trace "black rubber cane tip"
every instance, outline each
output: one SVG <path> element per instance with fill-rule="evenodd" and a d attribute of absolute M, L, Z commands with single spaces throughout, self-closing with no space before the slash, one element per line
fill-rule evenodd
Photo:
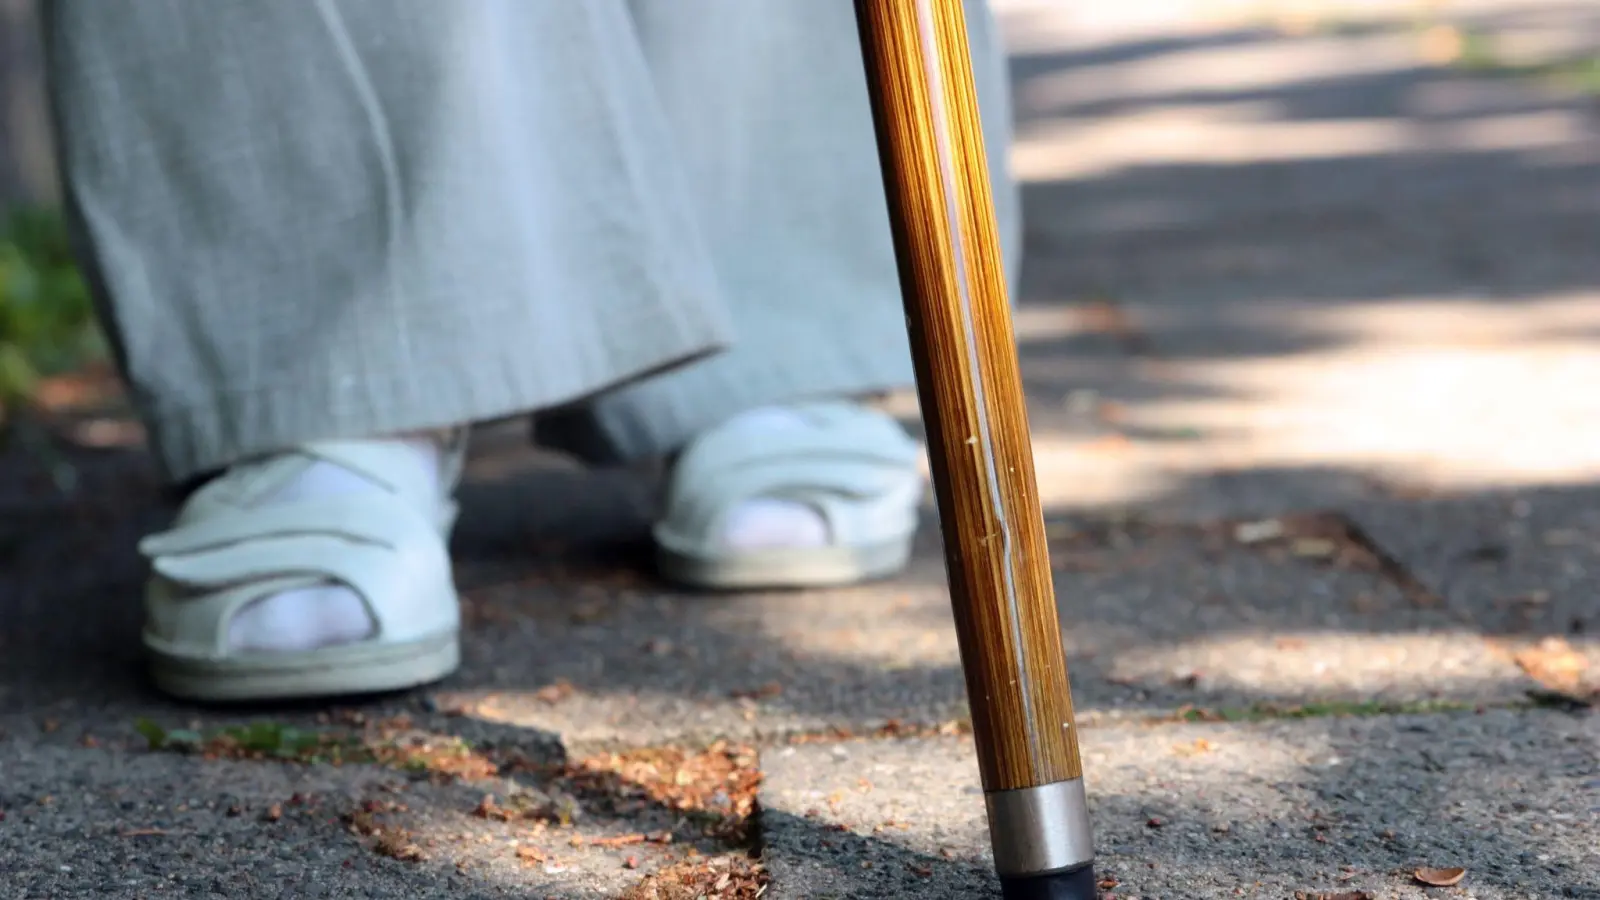
<path fill-rule="evenodd" d="M 1025 878 L 1001 878 L 1003 900 L 1098 900 L 1098 886 L 1091 863 L 1078 868 Z"/>

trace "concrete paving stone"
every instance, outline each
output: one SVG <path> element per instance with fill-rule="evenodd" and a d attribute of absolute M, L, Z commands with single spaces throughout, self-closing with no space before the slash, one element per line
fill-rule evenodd
<path fill-rule="evenodd" d="M 1350 515 L 1370 536 L 1459 616 L 1468 618 L 1512 648 L 1552 637 L 1559 638 L 1590 662 L 1589 682 L 1600 690 L 1600 605 L 1593 586 L 1600 569 L 1600 489 L 1587 484 L 1526 490 L 1506 490 L 1472 496 L 1380 501 L 1350 507 Z"/>
<path fill-rule="evenodd" d="M 1600 717 L 1494 711 L 1478 715 L 1324 719 L 1225 725 L 1085 728 L 1080 731 L 1101 877 L 1117 883 L 1106 898 L 1293 897 L 1298 892 L 1366 891 L 1383 900 L 1445 896 L 1490 898 L 1600 897 L 1600 852 L 1593 837 L 1600 825 Z M 775 898 L 997 897 L 975 758 L 967 738 L 795 745 L 765 752 L 761 820 Z M 1415 886 L 1409 874 L 1420 866 L 1467 868 L 1461 887 L 1442 891 Z"/>
<path fill-rule="evenodd" d="M 87 897 L 453 897 L 616 898 L 650 872 L 681 858 L 696 836 L 678 812 L 646 804 L 624 816 L 537 774 L 489 775 L 457 781 L 376 765 L 331 765 L 203 758 L 144 749 L 131 741 L 108 738 L 95 746 L 14 736 L 0 746 L 0 895 L 28 900 Z M 487 794 L 500 809 L 515 809 L 518 795 L 535 805 L 576 810 L 570 828 L 476 815 Z M 633 842 L 638 835 L 675 831 L 690 843 Z M 706 853 L 722 852 L 720 842 L 698 842 Z"/>
<path fill-rule="evenodd" d="M 31 898 L 186 896 L 205 897 L 257 897 L 532 896 L 605 897 L 628 878 L 621 865 L 546 875 L 541 868 L 520 866 L 506 830 L 495 833 L 467 815 L 473 805 L 435 806 L 436 797 L 419 803 L 407 777 L 392 772 L 251 762 L 205 761 L 168 753 L 32 747 L 12 741 L 0 746 L 0 810 L 0 874 L 7 896 Z M 411 862 L 382 856 L 372 850 L 373 839 L 353 835 L 341 818 L 369 802 L 414 804 L 409 814 L 382 818 L 405 822 L 427 859 Z M 468 842 L 460 855 L 451 840 L 470 828 L 495 845 Z M 267 821 L 275 804 L 282 818 Z M 469 864 L 464 872 L 455 869 L 458 860 Z"/>

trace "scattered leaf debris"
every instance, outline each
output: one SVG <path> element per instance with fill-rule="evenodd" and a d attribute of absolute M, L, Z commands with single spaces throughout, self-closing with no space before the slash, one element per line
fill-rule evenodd
<path fill-rule="evenodd" d="M 1421 867 L 1414 871 L 1413 876 L 1417 882 L 1428 886 L 1439 887 L 1449 887 L 1460 883 L 1466 875 L 1466 869 L 1459 867 L 1436 868 L 1432 867 Z"/>
<path fill-rule="evenodd" d="M 560 783 L 590 804 L 604 804 L 611 813 L 626 814 L 651 803 L 666 807 L 701 825 L 703 834 L 731 844 L 744 845 L 762 776 L 754 748 L 719 741 L 703 751 L 693 752 L 673 747 L 644 748 L 597 755 L 570 765 L 560 774 Z"/>
<path fill-rule="evenodd" d="M 623 895 L 619 900 L 697 900 L 714 897 L 724 900 L 755 900 L 765 894 L 770 877 L 763 865 L 743 855 L 727 855 L 715 857 L 686 859 L 647 876 Z"/>
<path fill-rule="evenodd" d="M 357 809 L 342 815 L 342 820 L 351 833 L 372 840 L 371 849 L 379 855 L 405 862 L 420 862 L 427 856 L 409 831 L 390 823 L 383 821 L 382 816 L 395 812 L 403 812 L 405 808 L 391 801 L 367 800 Z"/>
<path fill-rule="evenodd" d="M 519 791 L 508 796 L 505 803 L 501 804 L 494 795 L 485 795 L 473 812 L 476 817 L 503 822 L 531 822 L 562 826 L 570 825 L 581 815 L 581 808 L 576 799 L 566 796 L 554 796 L 526 791 Z"/>

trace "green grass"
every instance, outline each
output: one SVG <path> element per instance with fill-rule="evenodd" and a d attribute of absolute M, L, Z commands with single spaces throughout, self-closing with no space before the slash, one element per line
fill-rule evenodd
<path fill-rule="evenodd" d="M 64 223 L 58 214 L 40 210 L 25 210 L 10 214 L 0 225 L 0 424 L 10 424 L 30 407 L 41 379 L 73 370 L 105 356 L 105 346 L 95 320 L 89 292 L 72 256 Z"/>
<path fill-rule="evenodd" d="M 1461 50 L 1450 66 L 1456 70 L 1476 74 L 1532 80 L 1544 83 L 1556 88 L 1588 95 L 1600 95 L 1600 53 L 1582 53 L 1559 59 L 1539 61 L 1519 61 L 1508 58 L 1492 38 L 1484 33 L 1461 29 Z"/>

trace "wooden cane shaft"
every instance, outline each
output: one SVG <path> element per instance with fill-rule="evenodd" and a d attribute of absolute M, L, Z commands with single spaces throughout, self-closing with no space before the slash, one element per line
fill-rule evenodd
<path fill-rule="evenodd" d="M 942 521 L 949 580 L 983 780 L 989 791 L 1023 788 L 1080 777 L 1081 767 L 1016 349 L 961 0 L 856 0 L 858 17 L 935 485 Z"/>

